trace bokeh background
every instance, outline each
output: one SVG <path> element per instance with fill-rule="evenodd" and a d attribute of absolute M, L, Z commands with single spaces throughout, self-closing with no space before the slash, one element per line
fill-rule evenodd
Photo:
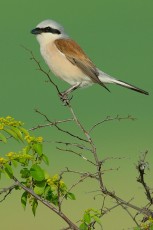
<path fill-rule="evenodd" d="M 47 71 L 47 67 L 40 55 L 38 44 L 34 36 L 29 33 L 40 21 L 50 18 L 60 22 L 65 28 L 68 34 L 78 42 L 99 68 L 113 76 L 135 85 L 150 92 L 150 96 L 145 96 L 117 86 L 109 86 L 111 93 L 97 85 L 83 90 L 79 90 L 74 93 L 72 104 L 79 118 L 88 130 L 92 125 L 108 116 L 126 116 L 130 114 L 138 120 L 134 121 L 110 122 L 96 128 L 92 135 L 101 159 L 108 157 L 122 157 L 122 160 L 110 160 L 105 163 L 105 169 L 121 167 L 119 171 L 107 172 L 104 177 L 106 185 L 122 197 L 128 200 L 134 197 L 133 203 L 141 205 L 145 204 L 145 197 L 143 189 L 136 181 L 137 173 L 135 167 L 140 155 L 145 151 L 149 150 L 148 161 L 151 169 L 147 174 L 147 180 L 152 186 L 153 160 L 153 103 L 153 67 L 153 0 L 99 0 L 91 1 L 83 0 L 72 1 L 68 0 L 62 1 L 53 0 L 35 1 L 24 1 L 20 0 L 8 1 L 1 0 L 0 9 L 0 83 L 0 97 L 1 101 L 0 116 L 12 115 L 15 119 L 24 121 L 26 128 L 30 128 L 38 124 L 44 123 L 44 119 L 33 110 L 37 107 L 52 120 L 62 119 L 70 117 L 69 113 L 59 100 L 53 87 L 46 83 L 43 74 L 38 71 L 36 65 L 30 59 L 30 55 L 21 46 L 23 45 L 31 50 Z M 40 204 L 34 219 L 29 206 L 24 212 L 20 203 L 20 192 L 12 194 L 5 202 L 0 204 L 0 222 L 1 228 L 16 230 L 35 229 L 39 230 L 43 228 L 47 230 L 52 229 L 57 230 L 62 228 L 65 224 L 54 214 Z M 66 167 L 76 170 L 93 171 L 92 167 L 83 160 L 71 154 L 58 151 L 52 141 L 73 141 L 59 132 L 54 128 L 38 130 L 34 135 L 42 135 L 47 140 L 52 142 L 45 143 L 45 150 L 51 162 L 48 170 L 52 175 L 59 172 Z M 92 207 L 96 209 L 101 207 L 100 198 L 93 199 L 94 192 L 97 188 L 94 181 L 87 180 L 85 184 L 80 184 L 74 192 L 78 201 L 69 201 L 65 203 L 65 209 L 70 218 L 76 221 L 80 219 L 85 209 Z M 118 230 L 131 228 L 134 224 L 124 211 L 119 208 L 106 215 L 102 220 L 103 229 L 109 229 Z M 23 146 L 11 141 L 9 146 L 1 144 L 1 156 L 9 151 L 19 149 Z M 72 175 L 68 175 L 64 179 L 69 186 L 77 179 Z M 69 85 L 53 77 L 62 91 Z M 5 179 L 0 187 L 9 185 L 9 181 Z M 69 128 L 78 133 L 77 129 L 68 125 L 64 128 Z M 86 153 L 87 158 L 89 153 Z"/>

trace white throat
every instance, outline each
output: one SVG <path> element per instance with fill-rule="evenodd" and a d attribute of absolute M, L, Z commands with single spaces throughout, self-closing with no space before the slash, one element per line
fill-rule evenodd
<path fill-rule="evenodd" d="M 66 37 L 61 34 L 59 35 L 55 34 L 43 33 L 36 36 L 36 37 L 41 47 L 42 46 L 49 44 L 47 43 L 52 43 L 57 39 L 59 39 L 64 37 Z"/>

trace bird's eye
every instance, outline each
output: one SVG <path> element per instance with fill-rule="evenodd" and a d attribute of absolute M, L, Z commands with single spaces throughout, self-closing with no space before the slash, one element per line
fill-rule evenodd
<path fill-rule="evenodd" d="M 47 26 L 49 27 L 42 28 L 42 30 L 41 28 L 42 32 L 47 33 L 57 34 L 61 34 L 61 33 L 58 29 L 54 29 L 54 28 Z"/>

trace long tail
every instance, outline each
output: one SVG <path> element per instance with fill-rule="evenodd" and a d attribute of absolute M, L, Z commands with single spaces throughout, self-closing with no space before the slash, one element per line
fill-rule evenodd
<path fill-rule="evenodd" d="M 108 75 L 100 70 L 99 69 L 99 74 L 98 78 L 99 78 L 101 82 L 105 84 L 106 83 L 111 83 L 116 84 L 121 86 L 132 90 L 146 95 L 150 95 L 149 94 L 148 92 L 137 87 L 133 85 L 132 85 L 120 80 L 118 80 Z"/>

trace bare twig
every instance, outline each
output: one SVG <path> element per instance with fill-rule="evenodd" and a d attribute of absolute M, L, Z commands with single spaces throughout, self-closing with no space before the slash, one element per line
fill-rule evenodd
<path fill-rule="evenodd" d="M 61 205 L 60 196 L 61 198 L 60 189 L 60 182 L 62 178 L 62 174 L 60 174 L 58 182 L 57 192 L 58 194 L 58 204 L 60 214 L 61 212 Z"/>
<path fill-rule="evenodd" d="M 137 226 L 139 226 L 138 222 L 136 221 L 135 216 L 133 216 L 125 205 L 120 204 L 121 206 L 128 214 Z"/>
<path fill-rule="evenodd" d="M 69 122 L 74 120 L 72 119 L 64 119 L 66 120 L 62 120 L 51 122 L 50 122 L 47 124 L 40 124 L 36 126 L 29 129 L 29 131 L 33 131 L 38 129 L 52 126 L 56 126 L 58 124 Z"/>
<path fill-rule="evenodd" d="M 100 170 L 101 170 L 101 164 L 98 158 L 98 157 L 95 145 L 94 146 L 93 140 L 92 140 L 90 135 L 89 134 L 84 128 L 78 119 L 75 113 L 70 104 L 69 102 L 68 107 L 69 109 L 74 119 L 74 120 L 78 127 L 79 127 L 86 137 L 88 142 L 91 146 L 92 152 L 97 166 L 97 170 L 99 177 L 100 187 L 102 191 L 105 190 L 105 189 L 102 178 Z"/>
<path fill-rule="evenodd" d="M 107 197 L 108 196 L 104 196 L 101 209 L 101 215 L 103 213 L 104 205 L 105 205 L 105 201 Z"/>
<path fill-rule="evenodd" d="M 107 191 L 104 192 L 106 196 L 107 195 L 111 197 L 117 201 L 115 202 L 119 202 L 117 203 L 125 205 L 139 212 L 140 213 L 145 215 L 149 217 L 149 216 L 153 216 L 153 212 L 150 210 L 145 208 L 141 208 L 135 205 L 131 204 L 131 203 L 126 201 L 122 199 L 116 195 L 114 194 L 116 193 L 111 192 L 107 190 Z"/>
<path fill-rule="evenodd" d="M 67 194 L 75 187 L 82 182 L 88 178 L 89 178 L 89 175 L 91 175 L 91 174 L 87 174 L 89 173 L 85 174 L 82 176 L 81 175 L 81 179 L 77 180 L 68 190 L 66 194 L 62 197 L 61 202 L 62 203 Z M 94 177 L 90 176 L 92 178 Z M 69 170 L 69 172 L 70 172 L 70 171 Z"/>
<path fill-rule="evenodd" d="M 54 83 L 49 74 L 49 72 L 45 71 L 42 67 L 40 63 L 35 57 L 32 51 L 26 47 L 22 45 L 21 47 L 23 48 L 30 53 L 31 57 L 30 58 L 31 60 L 35 60 L 34 61 L 38 67 L 38 71 L 39 70 L 46 76 L 47 76 L 48 79 L 51 84 L 54 85 L 54 86 L 56 89 L 59 95 L 60 93 L 60 91 L 57 85 Z"/>
<path fill-rule="evenodd" d="M 89 148 L 81 144 L 75 143 L 65 142 L 59 141 L 54 142 L 58 144 L 63 144 L 67 146 L 70 146 L 79 148 L 79 149 L 92 152 L 92 149 Z"/>
<path fill-rule="evenodd" d="M 48 117 L 37 109 L 35 111 L 40 114 L 40 115 L 45 117 L 46 120 L 50 123 L 54 124 L 55 127 L 60 131 L 67 134 L 72 137 L 84 142 L 88 142 L 88 141 L 80 137 L 79 136 L 72 133 L 59 127 L 58 124 L 54 123 L 56 122 L 51 122 Z"/>
<path fill-rule="evenodd" d="M 97 171 L 96 173 L 84 172 L 72 170 L 70 170 L 67 166 L 65 171 L 64 169 L 61 173 L 63 175 L 65 173 L 72 173 L 81 175 L 81 177 L 83 177 L 86 176 L 84 177 L 88 176 L 88 177 L 97 179 Z"/>
<path fill-rule="evenodd" d="M 82 155 L 81 153 L 77 153 L 77 152 L 70 149 L 64 149 L 57 147 L 56 147 L 58 150 L 68 152 L 74 153 L 76 155 L 80 157 L 84 160 L 85 160 L 90 163 L 96 166 L 96 164 Z"/>
<path fill-rule="evenodd" d="M 118 120 L 116 121 L 127 120 L 132 120 L 133 121 L 137 119 L 135 118 L 130 115 L 129 115 L 125 117 L 120 117 L 118 114 L 116 117 L 112 117 L 108 116 L 103 120 L 99 122 L 98 122 L 91 127 L 89 131 L 90 134 L 93 130 L 94 129 L 99 125 L 109 121 L 113 121 Z"/>
<path fill-rule="evenodd" d="M 14 184 L 6 188 L 4 188 L 0 189 L 0 194 L 1 196 L 4 192 L 5 193 L 4 197 L 0 200 L 0 202 L 3 202 L 7 197 L 7 196 L 11 194 L 12 190 L 13 190 L 17 187 L 17 183 L 15 182 Z"/>
<path fill-rule="evenodd" d="M 105 207 L 106 210 L 101 211 L 102 216 L 106 215 L 107 213 L 112 211 L 114 209 L 120 206 L 120 204 L 115 204 L 115 205 L 109 208 L 107 208 Z"/>

